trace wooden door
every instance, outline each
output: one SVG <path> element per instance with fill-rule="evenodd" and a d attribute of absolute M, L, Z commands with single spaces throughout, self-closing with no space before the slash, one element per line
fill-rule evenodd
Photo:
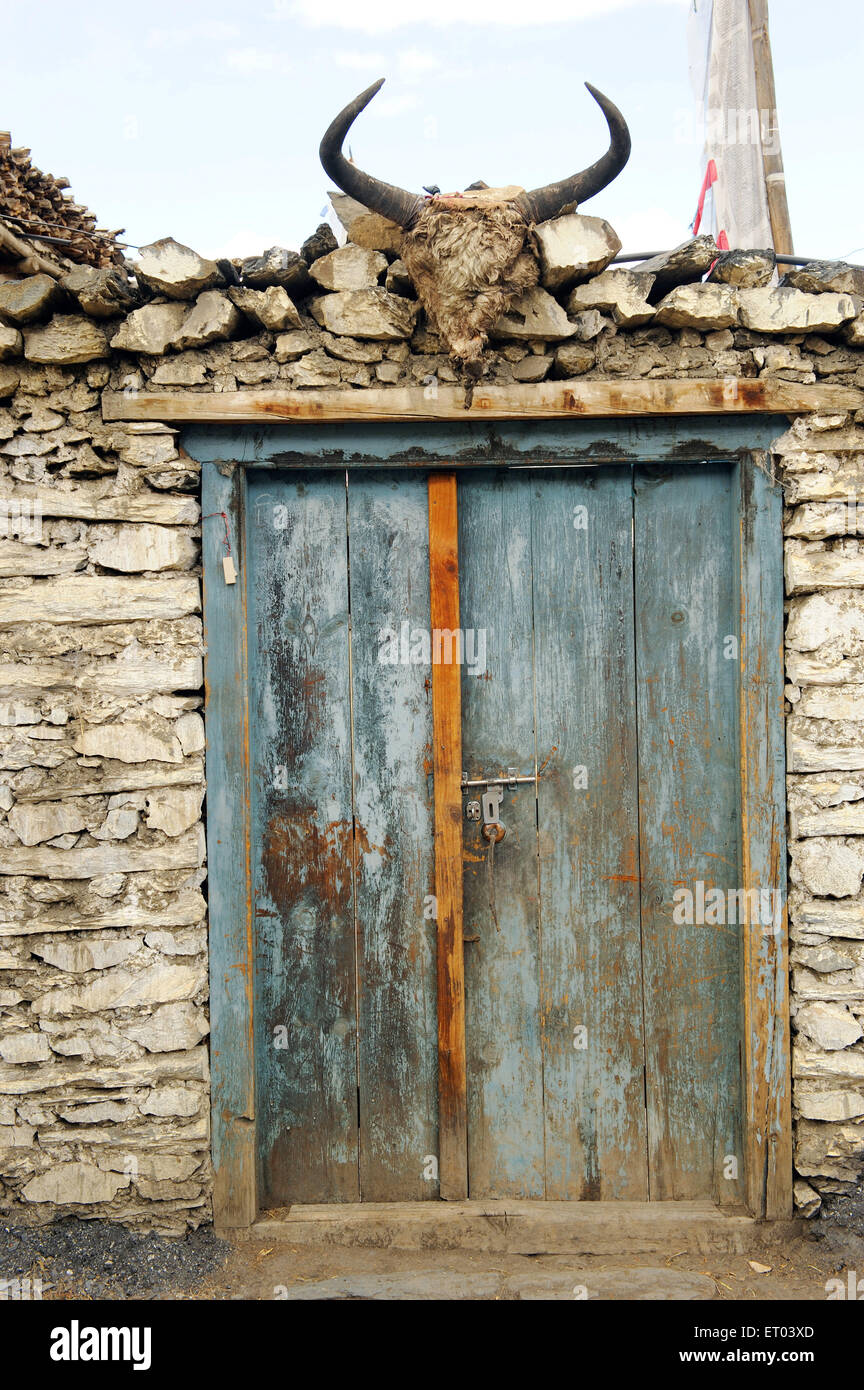
<path fill-rule="evenodd" d="M 504 787 L 500 816 L 507 832 L 491 853 L 479 822 L 463 818 L 468 1195 L 559 1199 L 740 1198 L 743 1172 L 740 1061 L 740 933 L 735 927 L 675 924 L 675 889 L 738 887 L 738 676 L 733 575 L 735 510 L 730 466 L 701 467 L 520 469 L 461 473 L 458 481 L 462 763 L 469 782 L 514 775 L 531 780 Z M 438 1092 L 432 706 L 436 669 L 430 619 L 427 479 L 420 471 L 293 475 L 261 469 L 249 483 L 247 507 L 256 1081 L 261 1203 L 437 1198 Z"/>
<path fill-rule="evenodd" d="M 463 759 L 469 779 L 536 773 L 536 784 L 505 788 L 501 817 L 507 832 L 491 855 L 478 823 L 465 822 L 466 1033 L 468 1064 L 468 1162 L 471 1196 L 585 1199 L 710 1198 L 733 1203 L 741 1199 L 740 934 L 736 928 L 674 923 L 675 889 L 734 889 L 738 886 L 737 662 L 731 469 L 720 465 L 699 469 L 563 469 L 465 477 L 460 486 L 460 585 L 463 628 L 485 628 L 486 668 L 475 676 L 463 669 Z"/>

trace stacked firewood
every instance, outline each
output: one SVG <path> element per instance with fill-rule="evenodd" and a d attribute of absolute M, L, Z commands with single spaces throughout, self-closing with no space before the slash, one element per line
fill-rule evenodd
<path fill-rule="evenodd" d="M 61 263 L 67 261 L 99 267 L 108 266 L 122 258 L 122 253 L 115 243 L 120 232 L 97 229 L 95 217 L 82 205 L 74 201 L 69 190 L 69 180 L 44 174 L 31 163 L 29 148 L 13 148 L 10 133 L 0 131 L 0 219 L 13 234 L 28 241 L 36 240 L 45 254 Z"/>

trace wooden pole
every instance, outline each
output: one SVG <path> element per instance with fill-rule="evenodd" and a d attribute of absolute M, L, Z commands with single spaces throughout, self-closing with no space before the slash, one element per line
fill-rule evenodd
<path fill-rule="evenodd" d="M 447 1200 L 465 1200 L 468 1195 L 467 1150 L 467 1094 L 463 933 L 461 743 L 461 664 L 453 660 L 432 665 L 435 885 L 437 911 L 438 1050 L 439 1060 L 439 1160 L 440 1198 Z M 431 473 L 428 482 L 429 533 L 432 630 L 455 632 L 460 626 L 457 519 L 457 481 L 455 473 Z"/>
<path fill-rule="evenodd" d="M 748 0 L 749 8 L 757 104 L 759 114 L 764 175 L 772 237 L 775 253 L 793 255 L 793 244 L 780 139 L 773 65 L 768 24 L 768 0 Z"/>

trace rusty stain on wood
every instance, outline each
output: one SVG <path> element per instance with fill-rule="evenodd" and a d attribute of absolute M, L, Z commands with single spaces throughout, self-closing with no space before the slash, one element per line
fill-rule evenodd
<path fill-rule="evenodd" d="M 571 417 L 620 417 L 637 415 L 722 414 L 775 411 L 796 414 L 818 411 L 859 409 L 864 403 L 864 392 L 856 388 L 830 384 L 801 384 L 778 379 L 719 378 L 662 380 L 642 378 L 612 382 L 584 380 L 478 387 L 467 405 L 464 388 L 441 385 L 434 399 L 421 387 L 376 388 L 365 390 L 238 391 L 217 393 L 187 392 L 106 392 L 101 396 L 104 420 L 250 422 L 266 420 L 291 422 L 469 420 L 473 417 L 494 420 Z"/>

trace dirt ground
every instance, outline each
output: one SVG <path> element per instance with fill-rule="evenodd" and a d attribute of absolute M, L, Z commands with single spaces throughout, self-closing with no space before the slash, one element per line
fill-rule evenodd
<path fill-rule="evenodd" d="M 573 1288 L 587 1287 L 589 1297 L 612 1299 L 645 1298 L 712 1298 L 722 1301 L 825 1301 L 827 1281 L 858 1271 L 864 1278 L 864 1196 L 834 1199 L 823 1215 L 807 1223 L 805 1237 L 744 1255 L 695 1255 L 689 1252 L 584 1258 L 577 1255 L 521 1255 L 347 1247 L 297 1247 L 268 1240 L 221 1241 L 206 1227 L 182 1239 L 138 1235 L 112 1223 L 74 1220 L 39 1228 L 0 1227 L 0 1279 L 41 1279 L 43 1299 L 262 1300 L 304 1298 L 454 1298 L 462 1300 L 574 1297 Z"/>

